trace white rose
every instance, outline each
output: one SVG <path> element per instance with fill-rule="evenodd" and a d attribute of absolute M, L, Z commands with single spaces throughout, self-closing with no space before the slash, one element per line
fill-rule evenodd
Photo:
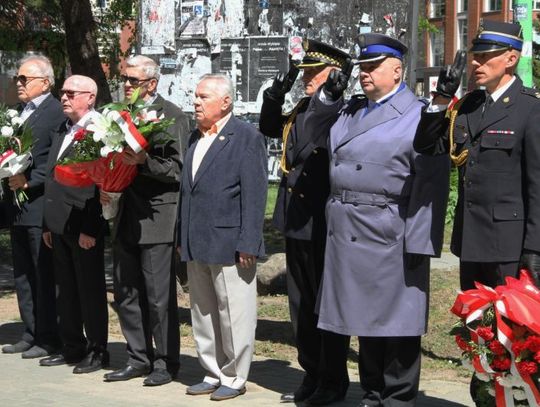
<path fill-rule="evenodd" d="M 8 117 L 13 118 L 17 116 L 18 116 L 18 112 L 16 110 L 12 109 L 8 109 L 6 113 L 7 113 Z"/>
<path fill-rule="evenodd" d="M 476 372 L 475 374 L 478 379 L 484 382 L 489 382 L 491 381 L 491 377 L 490 375 L 486 373 L 482 373 Z"/>
<path fill-rule="evenodd" d="M 19 126 L 23 124 L 24 122 L 25 121 L 21 118 L 17 116 L 11 119 L 11 123 L 14 125 Z"/>
<path fill-rule="evenodd" d="M 10 137 L 13 135 L 14 131 L 12 127 L 8 126 L 2 126 L 0 130 L 2 136 L 5 137 Z"/>
<path fill-rule="evenodd" d="M 524 390 L 518 389 L 513 389 L 513 395 L 514 399 L 519 400 L 517 401 L 522 401 L 527 399 L 527 396 Z"/>

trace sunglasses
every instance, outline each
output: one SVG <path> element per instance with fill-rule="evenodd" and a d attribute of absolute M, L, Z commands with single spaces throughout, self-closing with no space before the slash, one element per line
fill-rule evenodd
<path fill-rule="evenodd" d="M 47 79 L 46 77 L 40 76 L 32 76 L 20 75 L 16 75 L 18 76 L 14 76 L 13 79 L 13 80 L 16 85 L 19 81 L 23 86 L 26 86 L 26 84 L 35 79 Z"/>
<path fill-rule="evenodd" d="M 59 91 L 61 97 L 65 95 L 67 96 L 67 98 L 71 99 L 80 94 L 87 93 L 93 93 L 89 91 L 85 91 L 67 90 L 63 89 Z"/>
<path fill-rule="evenodd" d="M 125 75 L 120 75 L 120 78 L 123 83 L 130 81 L 129 82 L 131 85 L 136 87 L 143 83 L 155 78 L 140 79 L 138 78 Z"/>

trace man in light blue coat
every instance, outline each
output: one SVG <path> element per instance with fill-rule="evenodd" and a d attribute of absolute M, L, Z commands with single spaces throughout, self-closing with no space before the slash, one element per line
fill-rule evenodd
<path fill-rule="evenodd" d="M 402 57 L 408 49 L 397 40 L 380 34 L 360 35 L 360 82 L 366 96 L 354 97 L 343 107 L 330 133 L 330 177 L 331 191 L 326 210 L 328 227 L 324 275 L 320 297 L 319 327 L 339 334 L 360 336 L 359 365 L 362 386 L 365 392 L 360 406 L 413 406 L 417 397 L 420 369 L 420 341 L 427 328 L 429 277 L 429 256 L 439 256 L 441 250 L 448 185 L 448 158 L 423 156 L 414 151 L 412 144 L 422 105 L 402 81 Z"/>

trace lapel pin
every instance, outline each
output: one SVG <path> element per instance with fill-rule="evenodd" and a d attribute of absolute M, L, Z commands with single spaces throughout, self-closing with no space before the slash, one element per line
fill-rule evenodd
<path fill-rule="evenodd" d="M 504 98 L 503 101 L 504 103 L 508 103 L 510 100 L 510 99 L 508 96 Z"/>
<path fill-rule="evenodd" d="M 225 137 L 222 135 L 217 138 L 221 141 L 225 140 Z"/>

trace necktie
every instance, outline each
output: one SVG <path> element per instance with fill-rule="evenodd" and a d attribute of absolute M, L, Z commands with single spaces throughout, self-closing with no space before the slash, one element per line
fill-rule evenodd
<path fill-rule="evenodd" d="M 482 117 L 485 117 L 487 113 L 492 106 L 494 102 L 492 97 L 490 96 L 488 96 L 484 104 L 483 113 L 482 112 Z"/>

